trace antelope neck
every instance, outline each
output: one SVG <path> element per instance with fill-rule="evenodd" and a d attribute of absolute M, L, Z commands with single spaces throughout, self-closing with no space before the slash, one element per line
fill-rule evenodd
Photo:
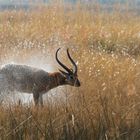
<path fill-rule="evenodd" d="M 51 76 L 50 83 L 50 87 L 53 88 L 61 85 L 65 85 L 66 84 L 65 79 L 66 79 L 61 73 L 58 72 L 50 74 Z"/>

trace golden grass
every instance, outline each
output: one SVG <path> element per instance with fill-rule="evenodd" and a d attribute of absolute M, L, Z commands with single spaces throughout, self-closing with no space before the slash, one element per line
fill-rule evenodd
<path fill-rule="evenodd" d="M 123 140 L 127 139 L 134 140 L 139 140 L 140 136 L 139 132 L 140 126 L 140 110 L 139 106 L 140 78 L 140 24 L 140 17 L 129 13 L 122 14 L 115 11 L 112 13 L 104 13 L 100 11 L 90 11 L 81 6 L 77 6 L 73 11 L 69 6 L 67 10 L 62 5 L 58 6 L 50 6 L 41 8 L 41 10 L 28 12 L 20 11 L 6 11 L 0 13 L 0 59 L 2 64 L 13 56 L 15 61 L 23 62 L 34 55 L 38 56 L 38 52 L 48 51 L 54 55 L 56 48 L 61 47 L 70 47 L 74 57 L 78 62 L 79 72 L 79 78 L 82 84 L 81 88 L 69 88 L 64 91 L 64 95 L 69 96 L 63 101 L 57 99 L 53 102 L 47 101 L 44 108 L 34 108 L 31 104 L 30 106 L 18 105 L 13 105 L 6 107 L 0 105 L 0 139 L 14 139 L 39 140 L 43 139 L 54 140 L 104 140 Z M 63 55 L 63 59 L 66 60 Z"/>

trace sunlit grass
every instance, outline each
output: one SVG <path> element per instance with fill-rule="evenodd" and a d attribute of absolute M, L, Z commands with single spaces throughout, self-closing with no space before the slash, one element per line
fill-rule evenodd
<path fill-rule="evenodd" d="M 78 88 L 67 87 L 62 90 L 64 98 L 62 102 L 59 97 L 52 101 L 48 99 L 44 108 L 35 108 L 32 104 L 29 106 L 25 106 L 21 103 L 9 106 L 0 105 L 0 133 L 1 139 L 29 139 L 70 140 L 74 139 L 79 140 L 86 140 L 90 139 L 101 140 L 105 139 L 118 140 L 132 139 L 139 140 L 140 136 L 139 132 L 140 126 L 140 110 L 139 106 L 140 78 L 140 24 L 140 17 L 130 13 L 125 13 L 123 14 L 115 11 L 112 13 L 104 13 L 100 11 L 93 10 L 92 12 L 79 5 L 72 11 L 71 6 L 66 9 L 62 5 L 58 6 L 43 7 L 37 11 L 23 12 L 25 11 L 6 11 L 0 13 L 0 53 L 1 65 L 12 58 L 17 62 L 28 62 L 29 58 L 42 55 L 39 59 L 43 58 L 47 60 L 47 54 L 52 53 L 52 60 L 57 47 L 61 47 L 65 48 L 69 47 L 73 56 L 78 62 L 78 73 L 82 86 Z M 67 60 L 64 53 L 60 54 L 64 54 L 61 58 L 66 62 Z M 59 95 L 59 88 L 56 93 Z"/>

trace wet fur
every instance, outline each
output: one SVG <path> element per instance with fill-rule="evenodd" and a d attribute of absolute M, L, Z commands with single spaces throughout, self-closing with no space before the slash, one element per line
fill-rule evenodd
<path fill-rule="evenodd" d="M 68 84 L 65 82 L 66 78 L 59 72 L 49 73 L 41 69 L 40 69 L 25 65 L 9 64 L 5 65 L 0 69 L 0 91 L 13 91 L 15 90 L 20 92 L 33 93 L 34 101 L 36 105 L 37 105 L 39 101 L 42 106 L 43 104 L 42 95 L 51 89 L 61 85 L 63 85 Z"/>

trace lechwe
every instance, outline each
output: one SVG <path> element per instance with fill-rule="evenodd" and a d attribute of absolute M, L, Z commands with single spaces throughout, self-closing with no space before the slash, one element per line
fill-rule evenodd
<path fill-rule="evenodd" d="M 59 48 L 56 52 L 56 60 L 60 66 L 66 70 L 66 72 L 62 70 L 58 70 L 60 71 L 58 72 L 49 73 L 41 69 L 40 69 L 25 65 L 11 64 L 7 64 L 3 66 L 0 70 L 0 92 L 7 91 L 16 91 L 26 93 L 33 93 L 33 97 L 34 99 L 35 105 L 38 105 L 39 102 L 43 107 L 43 102 L 42 95 L 52 89 L 59 86 L 64 85 L 69 85 L 77 87 L 81 86 L 80 85 L 80 81 L 78 80 L 77 71 L 77 66 L 73 59 L 71 57 L 69 53 L 69 51 L 67 48 L 67 53 L 68 57 L 72 64 L 73 64 L 74 68 L 73 70 L 69 68 L 61 62 L 58 58 L 58 51 L 61 49 Z"/>

